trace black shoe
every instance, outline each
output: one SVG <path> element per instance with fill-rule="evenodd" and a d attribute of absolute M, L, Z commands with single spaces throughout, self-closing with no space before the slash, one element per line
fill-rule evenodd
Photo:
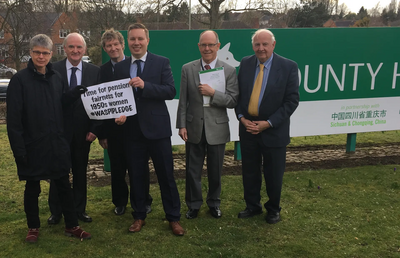
<path fill-rule="evenodd" d="M 126 207 L 124 206 L 118 206 L 114 209 L 114 213 L 117 215 L 123 215 L 125 213 Z"/>
<path fill-rule="evenodd" d="M 239 212 L 238 217 L 239 218 L 248 218 L 252 217 L 256 215 L 262 214 L 262 209 L 258 210 L 252 210 L 248 208 L 247 208 L 243 211 Z"/>
<path fill-rule="evenodd" d="M 186 218 L 189 219 L 193 219 L 197 217 L 198 215 L 199 209 L 189 209 L 186 214 Z"/>
<path fill-rule="evenodd" d="M 274 224 L 279 222 L 280 220 L 280 213 L 278 212 L 268 212 L 267 216 L 266 217 L 266 222 L 270 224 Z"/>
<path fill-rule="evenodd" d="M 48 219 L 47 221 L 49 225 L 55 225 L 59 223 L 62 217 L 61 215 L 56 215 L 52 214 Z"/>
<path fill-rule="evenodd" d="M 146 212 L 146 214 L 148 214 L 152 212 L 152 210 L 151 205 L 147 205 L 145 206 Z"/>
<path fill-rule="evenodd" d="M 84 212 L 82 213 L 78 213 L 78 219 L 84 222 L 92 222 L 92 218 Z"/>
<path fill-rule="evenodd" d="M 216 218 L 220 218 L 222 217 L 222 213 L 219 207 L 209 207 L 210 212 L 213 217 Z"/>

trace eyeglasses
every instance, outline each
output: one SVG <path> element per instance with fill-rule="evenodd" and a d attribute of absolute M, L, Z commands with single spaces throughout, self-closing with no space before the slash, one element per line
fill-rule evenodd
<path fill-rule="evenodd" d="M 42 56 L 46 57 L 48 56 L 52 53 L 50 52 L 43 52 L 35 50 L 32 50 L 32 53 L 36 56 L 44 55 Z"/>
<path fill-rule="evenodd" d="M 211 48 L 217 45 L 219 43 L 214 43 L 216 44 L 200 44 L 201 49 L 202 48 L 207 48 L 205 47 Z"/>

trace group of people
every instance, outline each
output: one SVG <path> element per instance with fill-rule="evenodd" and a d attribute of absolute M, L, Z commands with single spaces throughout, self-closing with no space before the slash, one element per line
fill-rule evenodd
<path fill-rule="evenodd" d="M 40 192 L 40 180 L 50 179 L 49 203 L 51 213 L 48 224 L 58 224 L 64 215 L 66 235 L 86 239 L 92 236 L 77 225 L 79 220 L 90 223 L 93 219 L 86 213 L 87 191 L 86 171 L 91 142 L 98 138 L 101 146 L 108 150 L 111 168 L 112 201 L 115 206 L 114 214 L 123 215 L 130 199 L 134 221 L 128 230 L 132 233 L 141 231 L 147 216 L 151 211 L 152 198 L 149 192 L 149 158 L 153 162 L 159 185 L 165 216 L 174 235 L 182 236 L 186 233 L 180 223 L 181 202 L 174 175 L 171 139 L 172 132 L 170 118 L 165 101 L 174 99 L 176 92 L 169 59 L 149 52 L 148 47 L 150 40 L 148 28 L 138 22 L 129 27 L 127 41 L 131 56 L 124 56 L 125 41 L 121 33 L 112 29 L 106 30 L 102 36 L 102 47 L 111 60 L 99 67 L 81 61 L 86 51 L 85 39 L 79 33 L 71 33 L 65 39 L 63 45 L 67 58 L 53 64 L 49 62 L 52 55 L 52 42 L 46 35 L 40 34 L 32 38 L 30 44 L 31 58 L 27 68 L 20 71 L 11 79 L 7 95 L 7 126 L 10 143 L 17 165 L 19 180 L 26 180 L 24 199 L 24 206 L 29 230 L 26 242 L 37 242 L 40 225 L 38 199 Z M 212 217 L 221 218 L 221 177 L 226 143 L 230 141 L 229 120 L 226 108 L 234 108 L 239 122 L 239 133 L 241 145 L 245 209 L 238 214 L 238 218 L 248 218 L 262 213 L 261 198 L 262 173 L 264 176 L 269 199 L 264 205 L 267 211 L 266 222 L 272 224 L 280 221 L 280 199 L 286 155 L 286 147 L 290 142 L 289 131 L 290 116 L 299 104 L 299 86 L 297 63 L 273 53 L 276 42 L 272 31 L 260 29 L 252 36 L 253 55 L 242 59 L 237 77 L 235 68 L 216 58 L 220 44 L 218 34 L 209 29 L 200 34 L 198 45 L 201 58 L 183 65 L 176 125 L 186 148 L 186 182 L 185 201 L 188 208 L 186 215 L 187 220 L 196 218 L 203 203 L 201 178 L 204 160 L 207 155 L 208 192 L 206 202 Z M 129 78 L 136 104 L 137 115 L 102 121 L 90 120 L 85 112 L 80 96 L 90 85 Z M 198 72 L 222 67 L 225 79 L 225 91 L 220 91 L 201 81 Z M 73 176 L 72 189 L 69 182 L 70 168 Z M 204 104 L 204 96 L 209 97 L 209 103 Z M 127 171 L 129 178 L 129 188 L 125 179 Z"/>

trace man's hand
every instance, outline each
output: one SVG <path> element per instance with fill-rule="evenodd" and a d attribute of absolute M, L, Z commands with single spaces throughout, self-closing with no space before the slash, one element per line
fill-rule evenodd
<path fill-rule="evenodd" d="M 129 83 L 132 87 L 137 88 L 143 89 L 144 87 L 144 81 L 139 77 L 134 77 L 136 78 L 132 78 L 129 82 Z"/>
<path fill-rule="evenodd" d="M 120 116 L 121 117 L 115 119 L 115 123 L 118 125 L 123 125 L 126 121 L 126 117 L 127 116 L 124 115 Z"/>
<path fill-rule="evenodd" d="M 99 143 L 103 149 L 108 149 L 108 143 L 107 139 L 99 139 Z"/>
<path fill-rule="evenodd" d="M 96 135 L 91 132 L 88 132 L 86 136 L 86 141 L 92 142 L 98 137 Z"/>
<path fill-rule="evenodd" d="M 258 134 L 267 129 L 271 127 L 268 121 L 251 121 L 243 117 L 240 120 L 245 127 L 247 132 L 248 132 L 252 134 Z"/>
<path fill-rule="evenodd" d="M 210 97 L 214 96 L 215 92 L 215 89 L 214 89 L 210 86 L 207 84 L 200 84 L 198 87 L 200 93 L 205 96 L 212 96 Z"/>
<path fill-rule="evenodd" d="M 187 133 L 187 129 L 185 128 L 180 128 L 179 131 L 179 133 L 178 133 L 181 138 L 186 142 L 188 139 Z"/>

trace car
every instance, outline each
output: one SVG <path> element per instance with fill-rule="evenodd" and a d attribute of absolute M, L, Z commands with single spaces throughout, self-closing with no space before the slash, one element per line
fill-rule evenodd
<path fill-rule="evenodd" d="M 8 85 L 10 80 L 8 79 L 0 79 L 0 102 L 4 102 L 6 101 L 6 97 Z"/>
<path fill-rule="evenodd" d="M 8 67 L 5 65 L 0 63 L 0 77 L 3 78 L 7 78 L 9 79 L 16 73 L 18 72 L 14 69 L 9 67 Z"/>
<path fill-rule="evenodd" d="M 82 59 L 82 61 L 89 63 L 93 63 L 92 62 L 89 57 L 90 56 L 83 56 Z"/>

